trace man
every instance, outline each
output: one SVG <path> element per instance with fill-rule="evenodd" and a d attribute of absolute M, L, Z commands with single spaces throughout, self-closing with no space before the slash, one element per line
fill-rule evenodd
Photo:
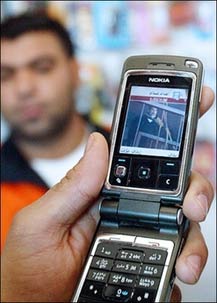
<path fill-rule="evenodd" d="M 2 113 L 11 128 L 11 136 L 4 144 L 2 148 L 2 211 L 3 215 L 2 234 L 2 246 L 13 217 L 18 210 L 39 198 L 50 187 L 57 183 L 65 174 L 69 167 L 73 167 L 79 160 L 83 153 L 87 137 L 91 131 L 97 128 L 87 124 L 75 110 L 74 102 L 75 92 L 79 84 L 78 65 L 74 55 L 75 50 L 68 34 L 62 25 L 44 15 L 28 14 L 7 19 L 1 26 L 1 103 Z"/>
<path fill-rule="evenodd" d="M 51 30 L 56 27 L 52 21 L 45 22 L 44 18 L 31 16 L 19 23 L 20 18 L 16 18 L 2 26 L 1 47 L 1 64 L 2 74 L 1 83 L 2 111 L 4 116 L 11 126 L 12 134 L 11 138 L 2 147 L 3 172 L 2 181 L 2 207 L 3 231 L 5 236 L 16 212 L 23 207 L 38 199 L 49 188 L 47 184 L 57 168 L 56 160 L 63 158 L 78 147 L 83 146 L 82 141 L 86 139 L 86 124 L 74 110 L 72 100 L 72 94 L 78 83 L 77 64 L 66 42 L 64 33 L 58 34 L 59 30 Z M 60 301 L 69 300 L 78 277 L 94 231 L 97 220 L 92 204 L 95 200 L 103 183 L 107 166 L 107 147 L 102 137 L 98 135 L 92 135 L 85 151 L 85 156 L 78 166 L 74 169 L 58 184 L 36 202 L 20 211 L 14 219 L 3 255 L 3 301 Z M 191 227 L 186 245 L 177 265 L 178 276 L 185 282 L 193 283 L 197 281 L 206 261 L 207 255 L 206 247 L 198 226 L 195 222 Z M 196 174 L 192 174 L 191 185 L 185 199 L 183 209 L 188 218 L 196 222 L 204 220 L 208 211 L 213 195 L 212 190 L 208 182 Z M 213 93 L 207 88 L 203 93 L 201 104 L 201 115 L 209 108 L 213 100 Z M 47 165 L 45 159 L 55 159 L 51 166 L 52 170 L 48 178 L 41 170 Z M 38 175 L 34 170 L 36 161 L 42 163 L 41 168 L 36 168 Z M 67 168 L 74 166 L 71 162 L 67 161 Z M 29 29 L 28 24 L 36 23 L 33 28 Z M 18 32 L 18 34 L 11 34 L 11 30 Z M 91 175 L 92 171 L 97 171 L 97 174 Z"/>

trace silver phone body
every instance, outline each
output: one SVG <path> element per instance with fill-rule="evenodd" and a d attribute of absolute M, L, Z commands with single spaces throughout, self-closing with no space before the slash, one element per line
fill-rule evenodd
<path fill-rule="evenodd" d="M 112 125 L 108 174 L 100 198 L 100 221 L 89 251 L 84 268 L 73 297 L 72 302 L 137 302 L 153 302 L 148 299 L 148 292 L 142 297 L 135 298 L 135 286 L 125 301 L 121 296 L 110 299 L 104 296 L 100 299 L 82 296 L 82 289 L 89 276 L 88 274 L 99 243 L 116 243 L 136 249 L 150 249 L 154 251 L 162 250 L 167 254 L 161 275 L 158 279 L 158 285 L 154 297 L 154 302 L 169 302 L 175 276 L 175 265 L 176 259 L 180 252 L 188 229 L 188 221 L 183 217 L 181 207 L 188 184 L 197 124 L 203 74 L 203 66 L 199 59 L 175 56 L 134 56 L 128 58 L 125 62 L 122 73 L 119 93 Z M 182 150 L 179 154 L 179 169 L 176 188 L 171 190 L 166 188 L 158 188 L 157 183 L 149 188 L 141 187 L 138 180 L 139 187 L 135 182 L 131 184 L 132 176 L 129 171 L 128 181 L 122 186 L 117 183 L 117 178 L 111 177 L 114 170 L 114 158 L 118 156 L 123 157 L 120 153 L 122 143 L 116 143 L 123 139 L 125 128 L 123 124 L 127 118 L 127 109 L 123 120 L 123 105 L 126 100 L 125 93 L 129 76 L 135 76 L 139 79 L 144 76 L 154 77 L 153 81 L 164 81 L 170 77 L 174 79 L 189 78 L 191 82 L 187 100 L 188 108 L 185 113 L 185 123 L 180 145 Z M 122 139 L 120 139 L 119 129 L 122 122 Z M 133 167 L 132 161 L 128 169 L 132 171 Z M 110 275 L 104 287 L 110 283 Z M 157 82 L 157 87 L 162 87 L 161 83 Z M 136 279 L 140 279 L 139 273 Z"/>

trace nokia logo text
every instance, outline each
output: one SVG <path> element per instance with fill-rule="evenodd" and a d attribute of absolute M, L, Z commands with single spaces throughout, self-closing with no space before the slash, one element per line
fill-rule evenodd
<path fill-rule="evenodd" d="M 151 77 L 147 80 L 150 82 L 157 82 L 166 83 L 170 83 L 170 82 L 169 78 L 151 78 Z"/>

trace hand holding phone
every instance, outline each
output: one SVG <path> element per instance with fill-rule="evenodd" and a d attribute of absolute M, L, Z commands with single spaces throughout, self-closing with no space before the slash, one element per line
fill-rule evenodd
<path fill-rule="evenodd" d="M 135 56 L 127 59 L 123 68 L 119 93 L 113 121 L 110 149 L 109 169 L 104 187 L 102 191 L 100 213 L 101 219 L 74 297 L 72 302 L 165 302 L 169 299 L 175 275 L 174 267 L 176 259 L 180 252 L 187 230 L 188 223 L 183 216 L 181 206 L 188 184 L 197 123 L 203 71 L 202 63 L 198 59 L 173 56 Z"/>

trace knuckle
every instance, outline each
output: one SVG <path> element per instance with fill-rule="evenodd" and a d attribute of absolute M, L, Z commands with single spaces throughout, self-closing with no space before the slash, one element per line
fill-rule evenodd
<path fill-rule="evenodd" d="M 211 200 L 213 200 L 214 194 L 214 190 L 213 186 L 209 180 L 207 180 L 207 186 L 210 199 Z"/>

